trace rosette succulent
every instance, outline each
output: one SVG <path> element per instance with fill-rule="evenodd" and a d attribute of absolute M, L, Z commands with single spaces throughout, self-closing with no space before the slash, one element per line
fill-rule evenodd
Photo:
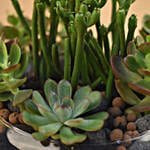
<path fill-rule="evenodd" d="M 92 110 L 99 106 L 101 101 L 101 96 L 100 92 L 96 91 L 92 92 L 90 87 L 87 86 L 79 88 L 74 95 L 72 100 L 72 88 L 69 82 L 65 80 L 61 80 L 58 84 L 54 81 L 50 79 L 48 79 L 45 84 L 44 88 L 45 96 L 47 100 L 46 102 L 38 91 L 33 91 L 33 100 L 26 101 L 25 106 L 26 110 L 23 113 L 23 119 L 25 123 L 33 127 L 37 131 L 32 134 L 35 139 L 41 141 L 46 139 L 50 137 L 54 139 L 60 139 L 62 143 L 67 145 L 71 145 L 75 143 L 79 143 L 84 141 L 87 137 L 85 133 L 86 132 L 96 131 L 103 127 L 104 121 L 108 117 L 108 113 L 104 112 L 99 112 L 89 116 L 83 118 L 83 114 Z M 79 129 L 85 131 L 77 133 Z"/>
<path fill-rule="evenodd" d="M 116 87 L 123 100 L 129 104 L 134 106 L 129 109 L 138 112 L 150 111 L 150 44 L 149 42 L 145 42 L 138 37 L 137 40 L 137 48 L 134 42 L 130 42 L 128 46 L 128 54 L 124 59 L 118 56 L 113 56 L 111 59 L 112 68 L 114 73 L 116 77 Z M 136 92 L 140 94 L 138 94 L 134 93 Z M 142 99 L 142 101 L 140 97 L 144 98 Z"/>
<path fill-rule="evenodd" d="M 21 63 L 20 58 L 21 60 L 22 54 L 21 56 L 21 51 L 18 45 L 15 43 L 11 45 L 9 52 L 8 51 L 6 46 L 4 42 L 2 41 L 0 41 L 0 101 L 2 101 L 13 100 L 14 105 L 16 105 L 22 102 L 28 97 L 32 94 L 32 90 L 19 90 L 19 86 L 21 86 L 26 80 L 26 78 L 20 79 L 16 77 L 20 77 L 24 73 L 26 68 L 26 64 L 27 62 L 25 61 L 26 63 L 22 65 L 18 63 Z M 13 98 L 14 96 L 14 99 Z"/>

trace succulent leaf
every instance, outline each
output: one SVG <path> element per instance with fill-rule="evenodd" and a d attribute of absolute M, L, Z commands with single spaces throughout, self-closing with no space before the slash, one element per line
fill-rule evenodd
<path fill-rule="evenodd" d="M 21 90 L 18 92 L 17 93 L 14 98 L 13 103 L 14 106 L 18 106 L 17 105 L 22 103 L 30 97 L 32 93 L 32 89 L 27 89 L 29 90 Z"/>
<path fill-rule="evenodd" d="M 66 127 L 63 127 L 60 131 L 60 136 L 61 142 L 67 145 L 71 145 L 75 143 L 79 143 L 83 142 L 86 138 L 86 135 L 82 134 L 77 134 L 79 133 L 73 132 L 70 128 Z"/>
<path fill-rule="evenodd" d="M 3 102 L 11 99 L 12 95 L 9 91 L 8 93 L 0 93 L 0 101 Z"/>
<path fill-rule="evenodd" d="M 38 141 L 43 141 L 47 139 L 49 137 L 45 135 L 44 135 L 39 132 L 35 132 L 33 133 L 32 134 L 33 138 L 37 140 Z"/>
<path fill-rule="evenodd" d="M 135 55 L 136 54 L 138 50 L 137 51 L 136 46 L 134 42 L 135 41 L 130 41 L 128 45 L 128 46 L 127 50 L 128 54 Z"/>
<path fill-rule="evenodd" d="M 138 49 L 139 50 L 143 53 L 145 54 L 150 53 L 150 42 L 145 42 L 139 46 Z"/>
<path fill-rule="evenodd" d="M 146 76 L 149 77 L 150 77 L 150 70 L 139 68 L 138 71 L 140 74 L 146 77 Z"/>
<path fill-rule="evenodd" d="M 143 18 L 142 23 L 144 30 L 148 33 L 150 33 L 150 15 L 145 15 Z"/>
<path fill-rule="evenodd" d="M 57 133 L 62 126 L 62 123 L 58 122 L 56 123 L 52 123 L 47 125 L 41 126 L 39 128 L 39 132 L 42 134 L 46 135 L 51 136 Z"/>
<path fill-rule="evenodd" d="M 125 102 L 131 105 L 135 105 L 139 103 L 140 101 L 140 100 L 136 95 L 136 94 L 132 92 L 130 88 L 129 89 L 128 85 L 119 80 L 116 80 L 115 82 L 117 90 L 120 95 Z"/>
<path fill-rule="evenodd" d="M 47 99 L 50 106 L 52 110 L 54 110 L 56 103 L 60 103 L 60 100 L 58 96 L 59 95 L 55 95 L 57 94 L 55 93 L 51 91 L 50 93 L 49 91 L 49 94 L 48 99 Z"/>
<path fill-rule="evenodd" d="M 148 69 L 150 70 L 150 53 L 146 55 L 145 58 L 145 62 Z"/>
<path fill-rule="evenodd" d="M 111 63 L 113 71 L 117 78 L 121 79 L 123 81 L 128 83 L 137 81 L 142 79 L 139 75 L 135 73 L 130 71 L 130 70 L 126 68 L 125 64 L 123 63 L 123 59 L 120 57 L 116 56 L 112 56 L 111 61 Z"/>
<path fill-rule="evenodd" d="M 144 54 L 139 51 L 138 51 L 135 56 L 136 61 L 140 66 L 142 68 L 146 68 L 145 58 Z"/>
<path fill-rule="evenodd" d="M 58 95 L 58 97 L 59 95 L 61 102 L 63 98 L 67 96 L 70 97 L 72 96 L 72 89 L 71 85 L 68 81 L 64 80 L 61 80 L 58 85 L 57 87 L 57 91 Z"/>
<path fill-rule="evenodd" d="M 96 119 L 100 120 L 104 120 L 108 119 L 109 115 L 107 112 L 100 112 L 95 114 L 94 114 L 87 117 L 85 117 L 85 119 L 90 120 L 96 120 Z"/>
<path fill-rule="evenodd" d="M 16 44 L 12 44 L 11 49 L 10 47 L 10 52 L 8 60 L 9 66 L 18 64 L 20 60 L 21 56 L 21 52 L 20 47 Z"/>
<path fill-rule="evenodd" d="M 74 104 L 73 100 L 69 97 L 64 97 L 62 101 L 62 105 L 65 106 L 70 106 L 73 111 L 74 108 Z"/>
<path fill-rule="evenodd" d="M 20 68 L 20 64 L 15 64 L 17 65 L 13 65 L 9 67 L 2 70 L 2 73 L 13 73 Z"/>

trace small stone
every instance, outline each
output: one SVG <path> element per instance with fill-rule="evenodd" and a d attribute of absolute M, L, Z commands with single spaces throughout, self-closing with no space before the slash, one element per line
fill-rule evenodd
<path fill-rule="evenodd" d="M 134 131 L 133 132 L 133 136 L 135 136 L 139 134 L 140 133 L 136 130 Z"/>
<path fill-rule="evenodd" d="M 131 136 L 125 133 L 123 137 L 124 140 L 128 140 L 131 139 Z M 124 146 L 128 146 L 133 142 L 130 141 L 128 141 L 124 143 Z"/>
<path fill-rule="evenodd" d="M 6 128 L 4 126 L 0 126 L 0 133 L 3 133 L 4 132 Z"/>
<path fill-rule="evenodd" d="M 125 104 L 123 100 L 121 99 L 123 98 L 117 97 L 115 98 L 114 98 L 112 102 L 112 106 L 121 108 L 122 110 L 125 106 Z"/>
<path fill-rule="evenodd" d="M 110 107 L 108 111 L 112 116 L 117 117 L 115 116 L 119 116 L 123 113 L 122 112 L 119 107 Z"/>
<path fill-rule="evenodd" d="M 18 122 L 18 116 L 19 116 L 18 112 L 14 112 L 10 114 L 9 117 L 9 122 L 13 124 L 17 124 Z"/>
<path fill-rule="evenodd" d="M 133 134 L 133 132 L 131 131 L 127 131 L 124 133 L 130 136 L 134 135 Z"/>
<path fill-rule="evenodd" d="M 131 122 L 135 122 L 136 120 L 136 114 L 134 113 L 129 113 L 127 116 L 127 120 Z"/>
<path fill-rule="evenodd" d="M 136 130 L 136 124 L 133 122 L 129 122 L 127 125 L 127 130 L 132 131 Z"/>
<path fill-rule="evenodd" d="M 127 150 L 126 147 L 121 145 L 122 146 L 118 146 L 117 149 L 118 150 Z"/>
<path fill-rule="evenodd" d="M 4 106 L 2 102 L 0 102 L 0 108 L 1 110 Z"/>
<path fill-rule="evenodd" d="M 0 116 L 6 120 L 8 120 L 9 114 L 9 113 L 8 109 L 4 109 L 6 108 L 0 110 Z"/>
<path fill-rule="evenodd" d="M 110 140 L 113 141 L 122 140 L 123 138 L 123 131 L 119 129 L 115 129 L 111 131 L 113 132 L 110 133 Z"/>
<path fill-rule="evenodd" d="M 116 117 L 114 120 L 114 127 L 116 127 L 116 128 L 120 126 L 121 125 L 122 126 L 126 126 L 127 124 L 127 122 L 125 116 L 121 116 L 123 117 Z"/>
<path fill-rule="evenodd" d="M 18 117 L 18 121 L 22 124 L 24 124 L 22 113 L 20 113 Z"/>

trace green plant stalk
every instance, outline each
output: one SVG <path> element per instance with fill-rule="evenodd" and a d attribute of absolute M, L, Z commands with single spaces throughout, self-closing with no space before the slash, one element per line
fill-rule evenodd
<path fill-rule="evenodd" d="M 101 0 L 101 1 L 98 5 L 99 8 L 105 7 L 104 6 L 107 2 L 107 0 Z"/>
<path fill-rule="evenodd" d="M 102 45 L 102 39 L 100 31 L 100 19 L 98 23 L 96 23 L 97 38 L 98 42 L 101 47 Z"/>
<path fill-rule="evenodd" d="M 80 2 L 81 4 L 80 0 L 75 0 L 75 11 L 78 12 L 80 8 Z"/>
<path fill-rule="evenodd" d="M 15 8 L 15 10 L 20 20 L 22 25 L 24 28 L 28 33 L 31 38 L 31 31 L 29 26 L 24 16 L 23 15 L 22 11 L 18 2 L 18 0 L 11 0 L 12 3 L 14 8 Z"/>
<path fill-rule="evenodd" d="M 43 3 L 39 3 L 35 6 L 37 6 L 38 16 L 39 31 L 40 35 L 41 47 L 43 54 L 46 65 L 46 74 L 47 78 L 51 77 L 51 67 L 52 69 L 51 65 L 51 61 L 50 54 L 48 51 L 47 40 L 45 30 L 45 14 L 44 10 L 45 11 L 44 5 Z"/>
<path fill-rule="evenodd" d="M 75 0 L 69 0 L 69 7 L 70 11 L 73 11 L 74 13 L 75 5 Z"/>
<path fill-rule="evenodd" d="M 64 62 L 65 60 L 64 65 L 64 79 L 70 81 L 70 80 L 71 76 L 70 78 L 71 72 L 71 59 L 70 44 L 70 40 L 68 37 L 65 41 L 65 58 Z"/>
<path fill-rule="evenodd" d="M 52 45 L 56 42 L 56 38 L 58 25 L 59 20 L 57 15 L 56 12 L 55 8 L 56 6 L 56 0 L 52 0 L 54 1 L 51 1 L 50 8 L 50 16 L 51 14 L 50 19 L 50 29 L 49 44 L 49 48 L 51 52 Z"/>
<path fill-rule="evenodd" d="M 99 85 L 100 85 L 100 84 L 102 80 L 101 76 L 99 77 L 91 84 L 91 88 L 94 89 Z"/>
<path fill-rule="evenodd" d="M 36 3 L 34 2 L 32 18 L 32 39 L 33 53 L 33 62 L 34 72 L 37 77 L 39 76 L 39 63 L 38 48 L 39 48 L 38 45 L 38 27 L 37 12 Z"/>

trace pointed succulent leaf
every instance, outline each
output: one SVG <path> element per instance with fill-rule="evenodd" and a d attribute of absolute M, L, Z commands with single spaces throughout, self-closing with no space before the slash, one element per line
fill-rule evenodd
<path fill-rule="evenodd" d="M 25 110 L 26 110 L 31 113 L 34 114 L 40 115 L 40 113 L 37 107 L 33 102 L 31 99 L 29 101 L 28 99 L 25 103 Z"/>
<path fill-rule="evenodd" d="M 136 61 L 140 66 L 142 68 L 146 68 L 147 67 L 145 62 L 145 58 L 144 54 L 139 51 L 138 51 L 135 56 Z"/>
<path fill-rule="evenodd" d="M 119 80 L 116 80 L 115 82 L 117 90 L 120 95 L 125 102 L 131 105 L 135 105 L 139 103 L 140 101 L 140 100 L 136 95 L 136 94 L 132 92 L 132 91 L 128 86 L 128 85 Z"/>
<path fill-rule="evenodd" d="M 125 57 L 124 61 L 126 66 L 132 71 L 137 73 L 139 68 L 140 68 L 140 66 L 136 61 L 135 57 L 132 55 L 127 55 L 129 56 Z"/>
<path fill-rule="evenodd" d="M 66 125 L 70 127 L 74 127 L 85 131 L 96 131 L 103 127 L 104 123 L 104 121 L 99 119 L 92 120 L 90 119 L 84 120 L 86 119 L 83 119 L 79 118 L 81 119 L 76 118 L 78 119 L 69 120 L 65 122 L 65 126 Z"/>
<path fill-rule="evenodd" d="M 7 49 L 5 43 L 2 41 L 0 41 L 0 64 L 5 65 L 3 66 L 7 67 L 8 58 Z"/>
<path fill-rule="evenodd" d="M 76 101 L 86 98 L 90 93 L 91 92 L 91 88 L 88 86 L 84 86 L 86 87 L 82 87 L 77 90 L 74 96 L 74 100 L 76 104 Z"/>
<path fill-rule="evenodd" d="M 61 142 L 67 145 L 72 145 L 76 143 L 81 143 L 86 139 L 86 135 L 82 134 L 77 134 L 79 133 L 73 132 L 70 128 L 66 127 L 63 127 L 60 131 L 60 136 Z"/>
<path fill-rule="evenodd" d="M 53 80 L 49 79 L 45 82 L 44 86 L 44 90 L 47 100 L 51 99 L 49 97 L 49 93 L 52 92 L 56 94 L 57 94 L 57 83 Z"/>
<path fill-rule="evenodd" d="M 48 102 L 52 110 L 54 110 L 54 107 L 56 103 L 60 103 L 60 100 L 57 94 L 51 91 L 50 93 L 49 91 Z"/>
<path fill-rule="evenodd" d="M 146 55 L 145 58 L 145 62 L 148 69 L 150 70 L 150 53 Z"/>
<path fill-rule="evenodd" d="M 69 97 L 64 97 L 62 101 L 62 105 L 65 106 L 70 106 L 73 111 L 74 105 L 74 104 L 73 100 Z"/>
<path fill-rule="evenodd" d="M 20 60 L 21 56 L 21 51 L 18 45 L 16 44 L 12 44 L 11 49 L 10 47 L 10 52 L 8 60 L 9 66 L 18 64 Z"/>
<path fill-rule="evenodd" d="M 89 96 L 88 97 L 88 98 L 90 102 L 88 107 L 86 111 L 87 112 L 92 110 L 99 106 L 101 102 L 102 97 L 100 92 L 96 91 L 92 92 L 91 92 Z"/>
<path fill-rule="evenodd" d="M 2 102 L 7 101 L 11 99 L 12 95 L 12 94 L 8 92 L 6 93 L 0 93 L 0 102 Z"/>
<path fill-rule="evenodd" d="M 144 37 L 138 36 L 136 38 L 136 42 L 137 46 L 139 46 L 145 42 L 143 38 Z"/>
<path fill-rule="evenodd" d="M 53 123 L 42 126 L 39 127 L 39 132 L 42 134 L 49 136 L 51 136 L 57 133 L 62 126 L 62 123 L 58 122 L 57 123 Z"/>
<path fill-rule="evenodd" d="M 15 72 L 14 76 L 17 78 L 21 78 L 24 74 L 28 66 L 29 57 L 28 52 L 23 52 L 25 53 L 22 53 L 21 57 L 20 61 L 21 59 L 20 64 L 20 68 Z"/>
<path fill-rule="evenodd" d="M 71 85 L 68 81 L 64 80 L 61 80 L 58 85 L 57 87 L 57 91 L 58 95 L 58 97 L 59 95 L 61 102 L 63 98 L 67 96 L 70 97 L 71 97 L 72 93 L 72 89 Z"/>
<path fill-rule="evenodd" d="M 18 91 L 14 98 L 13 103 L 14 106 L 18 106 L 17 105 L 22 103 L 30 97 L 32 93 L 32 89 L 28 89 L 26 90 L 22 90 Z"/>
<path fill-rule="evenodd" d="M 70 106 L 66 107 L 68 106 L 56 106 L 55 110 L 54 111 L 57 117 L 60 121 L 60 122 L 64 122 L 69 119 L 70 119 L 70 118 L 72 114 L 72 110 Z"/>
<path fill-rule="evenodd" d="M 74 118 L 80 115 L 86 111 L 89 106 L 90 102 L 91 101 L 87 98 L 85 99 L 81 99 L 80 102 L 79 100 L 77 104 L 76 102 L 73 110 L 72 118 Z"/>
<path fill-rule="evenodd" d="M 44 135 L 39 132 L 36 132 L 32 133 L 33 138 L 38 141 L 43 141 L 47 139 L 49 137 L 46 135 Z"/>
<path fill-rule="evenodd" d="M 9 80 L 8 87 L 13 89 L 15 88 L 18 88 L 20 86 L 25 82 L 26 82 L 27 79 L 25 78 L 21 79 L 14 79 L 10 81 Z"/>
<path fill-rule="evenodd" d="M 23 119 L 25 123 L 34 127 L 34 126 L 37 127 L 35 126 L 40 126 L 45 125 L 51 123 L 51 119 L 50 121 L 49 118 L 45 117 L 30 113 L 26 111 L 24 111 L 23 114 Z"/>
<path fill-rule="evenodd" d="M 53 112 L 39 104 L 38 109 L 42 116 L 46 117 L 52 122 L 57 122 L 58 120 L 56 116 Z"/>
<path fill-rule="evenodd" d="M 60 134 L 54 134 L 56 135 L 52 135 L 51 138 L 55 140 L 59 140 L 60 138 Z"/>
<path fill-rule="evenodd" d="M 140 93 L 144 95 L 149 95 L 150 97 L 150 80 L 142 79 L 144 80 L 137 81 L 139 82 L 132 83 L 128 83 L 128 86 L 134 90 L 135 91 Z"/>
<path fill-rule="evenodd" d="M 138 71 L 140 74 L 146 77 L 146 76 L 149 77 L 150 77 L 150 70 L 139 68 Z"/>
<path fill-rule="evenodd" d="M 108 119 L 109 115 L 107 112 L 101 112 L 94 114 L 84 118 L 87 120 L 94 120 L 98 119 L 99 120 L 104 120 Z"/>
<path fill-rule="evenodd" d="M 128 110 L 131 110 L 137 112 L 141 112 L 150 111 L 150 96 L 146 96 L 143 100 L 134 106 L 129 108 Z"/>
<path fill-rule="evenodd" d="M 33 100 L 37 107 L 39 106 L 39 105 L 48 110 L 50 110 L 49 106 L 47 105 L 45 101 L 41 95 L 38 91 L 34 91 L 33 94 Z"/>
<path fill-rule="evenodd" d="M 145 42 L 139 46 L 138 49 L 139 50 L 143 53 L 146 54 L 150 53 L 150 42 Z"/>
<path fill-rule="evenodd" d="M 127 50 L 128 54 L 135 55 L 136 54 L 138 50 L 137 51 L 136 46 L 134 42 L 135 41 L 130 41 L 128 45 L 128 46 Z"/>
<path fill-rule="evenodd" d="M 128 69 L 126 67 L 124 63 L 123 64 L 123 59 L 120 57 L 116 56 L 112 56 L 111 61 L 112 69 L 116 77 L 122 80 L 123 81 L 128 83 L 136 81 L 141 80 L 141 77 L 137 74 L 133 72 L 132 72 Z"/>
<path fill-rule="evenodd" d="M 9 67 L 2 70 L 3 73 L 13 73 L 20 68 L 20 64 L 15 64 L 17 65 L 13 65 Z"/>

